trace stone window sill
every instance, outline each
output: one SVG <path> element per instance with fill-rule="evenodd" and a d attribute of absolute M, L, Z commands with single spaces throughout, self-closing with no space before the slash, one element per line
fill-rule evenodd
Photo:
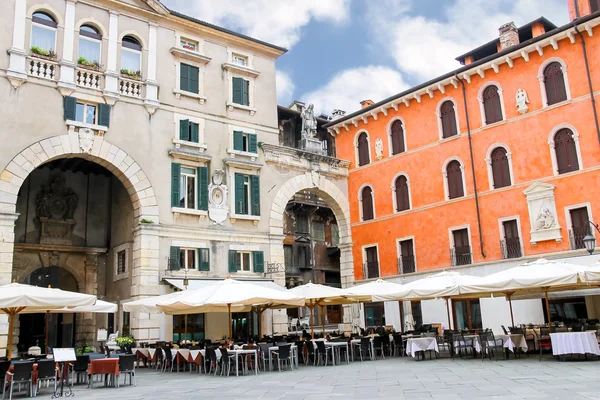
<path fill-rule="evenodd" d="M 222 68 L 226 70 L 233 71 L 240 73 L 246 74 L 254 77 L 258 77 L 260 74 L 260 72 L 248 67 L 249 66 L 242 66 L 237 64 L 229 63 L 230 62 L 222 64 Z"/>
<path fill-rule="evenodd" d="M 254 225 L 258 225 L 258 224 L 260 220 L 260 216 L 253 215 L 235 214 L 231 213 L 230 215 L 230 219 L 231 223 L 235 223 L 237 219 L 238 220 L 244 220 L 253 221 Z"/>
<path fill-rule="evenodd" d="M 255 108 L 248 106 L 235 103 L 229 101 L 226 103 L 228 111 L 233 111 L 234 109 L 238 109 L 242 110 L 247 111 L 249 112 L 251 116 L 254 116 L 257 110 Z"/>
<path fill-rule="evenodd" d="M 113 282 L 115 282 L 123 280 L 129 278 L 129 273 L 127 270 L 126 272 L 116 275 L 113 276 Z"/>
<path fill-rule="evenodd" d="M 103 132 L 107 132 L 108 128 L 106 126 L 94 124 L 89 124 L 77 121 L 71 120 L 67 120 L 66 123 L 67 126 L 71 126 L 79 128 L 86 128 L 94 130 Z"/>
<path fill-rule="evenodd" d="M 227 151 L 231 158 L 235 158 L 237 156 L 247 157 L 251 159 L 251 161 L 256 161 L 258 154 L 256 153 L 249 152 L 245 151 L 241 151 L 228 148 Z"/>
<path fill-rule="evenodd" d="M 175 138 L 172 141 L 176 148 L 184 147 L 188 147 L 197 149 L 201 152 L 203 152 L 207 149 L 207 145 L 202 143 L 198 143 L 189 141 L 182 140 Z"/>
<path fill-rule="evenodd" d="M 171 211 L 176 214 L 184 214 L 204 217 L 208 215 L 208 212 L 203 210 L 191 209 L 179 207 L 173 207 L 172 206 Z"/>
<path fill-rule="evenodd" d="M 177 89 L 172 92 L 174 93 L 176 98 L 179 99 L 183 96 L 183 97 L 187 97 L 198 100 L 199 104 L 204 104 L 207 99 L 206 97 L 198 94 L 181 90 Z"/>

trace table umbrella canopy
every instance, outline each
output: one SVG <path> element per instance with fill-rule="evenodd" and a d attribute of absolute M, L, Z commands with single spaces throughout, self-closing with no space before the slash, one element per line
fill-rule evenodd
<path fill-rule="evenodd" d="M 156 304 L 160 301 L 168 301 L 183 294 L 185 292 L 176 292 L 158 296 L 154 296 L 138 300 L 123 303 L 123 310 L 127 312 L 144 313 L 161 313 Z"/>
<path fill-rule="evenodd" d="M 48 312 L 53 314 L 66 313 L 94 313 L 105 314 L 116 313 L 118 309 L 117 304 L 112 303 L 100 300 L 97 300 L 95 304 L 90 306 L 78 306 L 70 308 L 66 307 L 58 309 L 47 310 Z M 27 313 L 26 309 L 23 313 Z"/>
<path fill-rule="evenodd" d="M 374 297 L 389 295 L 399 292 L 403 289 L 403 285 L 398 284 L 380 279 L 367 283 L 354 286 L 344 289 L 343 291 L 345 295 L 354 299 L 359 302 L 372 302 Z"/>
<path fill-rule="evenodd" d="M 326 305 L 349 304 L 357 301 L 355 300 L 348 300 L 344 291 L 344 290 L 326 285 L 316 284 L 309 282 L 309 283 L 289 289 L 289 292 L 306 300 L 303 305 L 310 307 L 313 305 Z"/>

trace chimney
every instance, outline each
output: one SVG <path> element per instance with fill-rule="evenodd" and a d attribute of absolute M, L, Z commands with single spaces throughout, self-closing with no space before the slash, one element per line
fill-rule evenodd
<path fill-rule="evenodd" d="M 362 109 L 366 108 L 374 104 L 374 102 L 372 100 L 368 99 L 360 102 L 361 108 Z"/>
<path fill-rule="evenodd" d="M 600 10 L 600 3 L 596 0 L 567 0 L 568 4 L 568 8 L 571 21 L 585 16 Z"/>
<path fill-rule="evenodd" d="M 512 46 L 518 45 L 520 43 L 519 38 L 518 30 L 514 22 L 510 22 L 501 26 L 499 29 L 500 43 L 500 51 L 501 51 Z"/>
<path fill-rule="evenodd" d="M 288 108 L 290 109 L 301 113 L 304 109 L 305 107 L 305 103 L 300 101 L 294 100 L 290 105 Z"/>
<path fill-rule="evenodd" d="M 543 24 L 539 22 L 538 22 L 532 25 L 532 37 L 536 37 L 541 35 L 545 33 L 545 28 Z"/>
<path fill-rule="evenodd" d="M 334 109 L 332 113 L 331 119 L 333 120 L 344 117 L 346 113 L 346 112 L 340 109 Z"/>

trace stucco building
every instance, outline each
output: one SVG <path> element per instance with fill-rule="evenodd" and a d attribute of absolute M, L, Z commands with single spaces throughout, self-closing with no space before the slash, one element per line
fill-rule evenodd
<path fill-rule="evenodd" d="M 596 103 L 600 74 L 596 55 L 600 48 L 598 2 L 591 0 L 569 0 L 571 23 L 558 27 L 543 17 L 518 28 L 512 22 L 501 27 L 498 38 L 458 57 L 462 67 L 377 103 L 365 101 L 361 110 L 330 122 L 327 127 L 336 135 L 337 157 L 351 160 L 348 188 L 350 201 L 355 279 L 363 280 L 381 277 L 404 282 L 449 269 L 477 275 L 484 275 L 541 257 L 556 258 L 576 263 L 595 263 L 598 256 L 587 256 L 582 237 L 598 234 L 589 221 L 597 223 L 600 213 L 598 198 L 600 155 L 600 133 Z M 489 327 L 499 330 L 501 324 L 510 325 L 508 306 L 504 299 L 474 299 L 453 302 L 453 320 L 455 327 Z M 367 325 L 386 323 L 401 328 L 401 315 L 413 314 L 424 322 L 449 324 L 443 301 L 432 300 L 401 307 L 396 303 L 366 305 Z M 551 306 L 552 313 L 557 319 L 599 318 L 599 297 L 588 292 L 555 297 Z M 516 323 L 543 323 L 545 314 L 540 299 L 515 301 Z"/>

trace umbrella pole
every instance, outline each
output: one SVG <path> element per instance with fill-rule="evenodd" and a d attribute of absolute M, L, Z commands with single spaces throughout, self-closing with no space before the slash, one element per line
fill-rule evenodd
<path fill-rule="evenodd" d="M 549 304 L 548 291 L 548 287 L 544 288 L 545 298 L 546 309 L 548 322 L 548 325 L 551 329 L 551 324 L 552 324 L 551 320 L 551 316 Z"/>
<path fill-rule="evenodd" d="M 515 326 L 514 319 L 514 317 L 512 305 L 512 294 L 514 293 L 507 293 L 506 295 L 509 302 L 510 313 L 511 317 L 511 322 L 513 327 Z"/>
<path fill-rule="evenodd" d="M 314 306 L 311 299 L 311 302 L 309 306 L 310 315 L 311 333 L 312 339 L 314 339 L 314 318 L 313 314 Z"/>
<path fill-rule="evenodd" d="M 187 340 L 187 324 L 188 316 L 189 315 L 185 314 L 184 319 L 184 341 Z"/>
<path fill-rule="evenodd" d="M 232 328 L 231 311 L 231 304 L 228 304 L 228 310 L 229 322 L 228 320 L 229 326 L 229 339 L 232 340 Z"/>
<path fill-rule="evenodd" d="M 49 331 L 49 311 L 46 311 L 45 326 L 45 353 L 48 354 L 48 349 Z"/>
<path fill-rule="evenodd" d="M 324 338 L 326 336 L 325 325 L 325 306 L 322 305 L 321 308 L 321 316 L 322 328 Z"/>
<path fill-rule="evenodd" d="M 9 361 L 12 359 L 12 355 L 13 335 L 14 313 L 12 311 L 9 315 L 9 325 L 8 338 L 8 342 L 7 357 Z"/>
<path fill-rule="evenodd" d="M 452 322 L 450 316 L 449 299 L 448 297 L 445 298 L 447 312 L 448 324 L 449 329 L 452 330 Z"/>

